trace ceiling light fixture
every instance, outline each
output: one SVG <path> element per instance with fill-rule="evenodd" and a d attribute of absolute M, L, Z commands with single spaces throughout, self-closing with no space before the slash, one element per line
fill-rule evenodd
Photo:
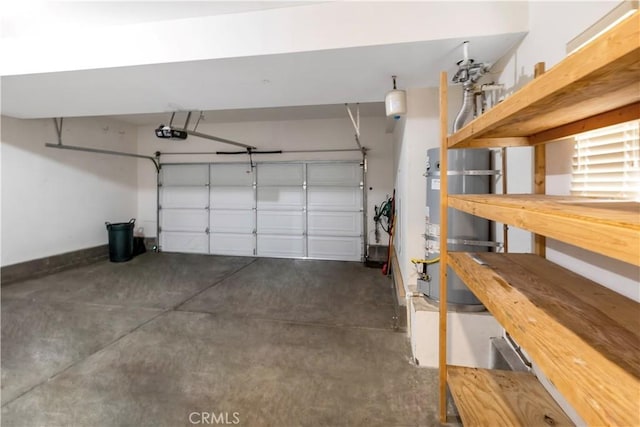
<path fill-rule="evenodd" d="M 385 104 L 386 116 L 388 117 L 392 116 L 396 120 L 400 119 L 402 115 L 406 114 L 406 91 L 402 90 L 398 90 L 396 86 L 396 80 L 397 76 L 393 75 L 392 77 L 393 81 L 393 90 L 389 91 L 386 95 L 385 100 Z"/>

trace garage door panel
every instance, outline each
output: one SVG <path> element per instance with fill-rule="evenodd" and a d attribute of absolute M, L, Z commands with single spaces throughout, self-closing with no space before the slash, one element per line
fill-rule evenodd
<path fill-rule="evenodd" d="M 249 256 L 254 256 L 255 235 L 251 234 L 212 233 L 210 236 L 211 242 L 211 254 L 224 255 Z"/>
<path fill-rule="evenodd" d="M 160 194 L 160 206 L 163 208 L 206 208 L 209 202 L 208 187 L 204 186 L 200 187 L 162 187 Z"/>
<path fill-rule="evenodd" d="M 326 211 L 360 211 L 362 208 L 362 190 L 358 188 L 322 187 L 310 187 L 307 194 L 309 210 Z"/>
<path fill-rule="evenodd" d="M 361 261 L 362 245 L 362 241 L 360 237 L 336 237 L 314 236 L 308 236 L 308 257 L 318 259 L 344 260 L 345 261 Z"/>
<path fill-rule="evenodd" d="M 162 251 L 169 252 L 192 253 L 208 253 L 208 244 L 209 236 L 203 232 L 197 233 L 189 232 L 167 232 L 163 231 L 160 235 L 160 243 Z"/>
<path fill-rule="evenodd" d="M 302 188 L 290 187 L 270 187 L 262 188 L 258 187 L 257 204 L 258 210 L 302 210 L 304 206 L 304 192 Z"/>
<path fill-rule="evenodd" d="M 160 222 L 162 230 L 171 231 L 182 231 L 205 232 L 208 226 L 208 210 L 204 209 L 200 210 L 186 209 L 162 209 L 160 212 Z"/>
<path fill-rule="evenodd" d="M 161 183 L 164 185 L 177 185 L 181 186 L 196 185 L 203 185 L 203 186 L 209 182 L 209 166 L 205 164 L 206 165 L 163 165 L 161 171 Z"/>
<path fill-rule="evenodd" d="M 257 235 L 257 256 L 287 258 L 296 258 L 303 257 L 305 252 L 305 241 L 304 236 L 293 236 L 271 235 Z"/>
<path fill-rule="evenodd" d="M 212 232 L 233 233 L 252 233 L 255 228 L 255 214 L 253 210 L 212 210 L 210 215 L 210 229 Z"/>
<path fill-rule="evenodd" d="M 332 186 L 360 186 L 362 179 L 362 169 L 359 164 L 347 164 L 341 163 L 333 164 L 330 163 L 326 164 L 311 164 L 307 165 L 307 185 Z"/>
<path fill-rule="evenodd" d="M 304 181 L 304 173 L 303 164 L 259 164 L 257 170 L 257 182 L 258 186 L 288 186 L 302 185 Z"/>
<path fill-rule="evenodd" d="M 250 165 L 246 164 L 215 164 L 211 166 L 210 180 L 211 186 L 252 186 L 254 180 Z"/>
<path fill-rule="evenodd" d="M 211 187 L 211 209 L 230 209 L 235 210 L 250 209 L 254 209 L 254 192 L 252 187 Z"/>
<path fill-rule="evenodd" d="M 308 212 L 308 235 L 351 236 L 356 237 L 362 234 L 362 212 Z"/>
<path fill-rule="evenodd" d="M 294 212 L 274 211 L 258 211 L 257 220 L 257 229 L 260 234 L 275 234 L 298 235 L 302 235 L 304 232 L 304 213 L 301 211 Z"/>

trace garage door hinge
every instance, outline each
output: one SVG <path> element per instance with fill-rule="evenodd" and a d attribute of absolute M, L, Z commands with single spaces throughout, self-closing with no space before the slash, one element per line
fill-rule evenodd
<path fill-rule="evenodd" d="M 256 253 L 257 253 L 255 247 L 253 250 L 253 254 L 255 257 Z"/>
<path fill-rule="evenodd" d="M 158 205 L 158 210 L 161 210 L 162 208 L 162 206 L 160 205 Z"/>
<path fill-rule="evenodd" d="M 163 231 L 161 227 L 158 227 L 158 232 L 162 232 Z"/>
<path fill-rule="evenodd" d="M 205 229 L 205 233 L 208 234 L 210 233 L 210 229 L 208 227 Z"/>

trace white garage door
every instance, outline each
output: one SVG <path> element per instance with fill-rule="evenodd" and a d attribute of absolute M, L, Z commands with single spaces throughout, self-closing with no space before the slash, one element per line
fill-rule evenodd
<path fill-rule="evenodd" d="M 304 165 L 300 163 L 290 164 L 257 164 L 257 255 L 268 257 L 300 258 L 306 256 L 305 227 Z"/>
<path fill-rule="evenodd" d="M 160 182 L 160 249 L 169 252 L 186 252 L 269 257 L 326 259 L 360 261 L 363 255 L 363 219 L 362 168 L 357 162 L 302 163 L 258 163 L 253 169 L 247 164 L 163 165 Z"/>
<path fill-rule="evenodd" d="M 255 197 L 254 174 L 249 164 L 211 164 L 210 169 L 210 253 L 215 254 L 255 256 Z"/>
<path fill-rule="evenodd" d="M 209 237 L 208 233 L 209 221 L 209 165 L 164 165 L 161 170 L 159 194 L 160 246 L 164 251 L 171 252 L 202 253 L 209 253 Z"/>
<path fill-rule="evenodd" d="M 307 165 L 307 213 L 308 257 L 320 259 L 360 260 L 362 256 L 363 244 L 363 213 L 362 170 L 358 163 L 319 164 L 313 163 Z"/>

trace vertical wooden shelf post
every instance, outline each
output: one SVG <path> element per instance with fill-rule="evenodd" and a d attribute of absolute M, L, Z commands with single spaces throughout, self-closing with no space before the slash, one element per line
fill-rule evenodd
<path fill-rule="evenodd" d="M 439 323 L 439 417 L 441 423 L 446 423 L 447 419 L 447 325 L 447 248 L 448 212 L 448 178 L 447 174 L 448 168 L 447 160 L 448 140 L 448 113 L 447 72 L 442 72 L 440 76 L 440 100 L 439 98 L 441 143 L 440 154 L 440 280 Z"/>
<path fill-rule="evenodd" d="M 534 194 L 546 194 L 546 144 L 539 144 L 534 146 Z M 546 238 L 543 236 L 538 234 L 534 234 L 534 253 L 544 258 L 546 257 Z M 535 64 L 534 69 L 534 78 L 537 78 L 545 72 L 545 62 L 540 62 Z"/>

